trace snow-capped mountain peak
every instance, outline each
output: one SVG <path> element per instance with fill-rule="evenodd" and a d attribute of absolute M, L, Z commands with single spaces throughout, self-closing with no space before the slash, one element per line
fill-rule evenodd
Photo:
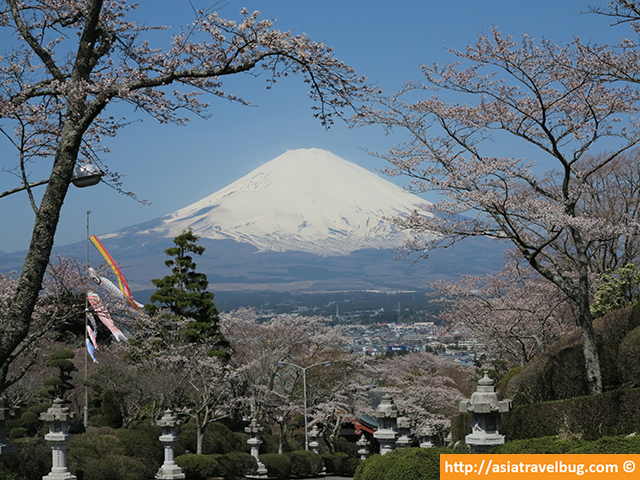
<path fill-rule="evenodd" d="M 313 148 L 288 151 L 258 168 L 249 174 L 206 198 L 162 218 L 159 225 L 142 233 L 157 233 L 173 238 L 189 227 L 200 237 L 212 239 L 229 239 L 253 245 L 262 251 L 301 251 L 327 256 L 344 255 L 363 248 L 390 248 L 401 245 L 408 236 L 384 218 L 410 214 L 415 208 L 428 209 L 429 203 L 357 165 L 326 151 Z"/>

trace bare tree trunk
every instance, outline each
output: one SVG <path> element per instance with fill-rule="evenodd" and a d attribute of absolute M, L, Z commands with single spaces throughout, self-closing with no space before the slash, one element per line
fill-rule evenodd
<path fill-rule="evenodd" d="M 197 424 L 196 433 L 197 439 L 196 437 L 197 444 L 196 453 L 200 455 L 202 454 L 203 450 L 203 440 L 204 432 L 200 422 L 196 422 Z"/>
<path fill-rule="evenodd" d="M 593 327 L 591 315 L 587 307 L 586 312 L 579 313 L 579 323 L 581 330 L 582 345 L 585 364 L 585 371 L 587 379 L 587 384 L 588 390 L 591 395 L 603 393 L 602 376 L 595 335 Z"/>
<path fill-rule="evenodd" d="M 335 425 L 330 435 L 329 436 L 329 440 L 328 445 L 330 449 L 331 454 L 336 454 L 336 447 L 339 436 L 341 424 L 341 417 L 338 413 Z"/>
<path fill-rule="evenodd" d="M 50 181 L 45 192 L 36 217 L 31 241 L 15 295 L 10 308 L 4 317 L 0 338 L 0 365 L 5 366 L 11 357 L 13 351 L 27 336 L 31 322 L 31 315 L 35 306 L 54 243 L 54 238 L 62 206 L 70 183 L 82 136 L 81 132 L 65 128 L 55 159 Z M 0 394 L 4 388 L 5 378 L 0 378 Z"/>

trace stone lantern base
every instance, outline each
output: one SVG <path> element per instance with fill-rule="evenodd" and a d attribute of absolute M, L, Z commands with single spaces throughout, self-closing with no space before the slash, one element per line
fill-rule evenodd
<path fill-rule="evenodd" d="M 71 474 L 66 468 L 62 469 L 65 471 L 60 471 L 56 472 L 54 467 L 50 473 L 42 477 L 43 480 L 76 480 L 77 478 L 76 476 Z"/>
<path fill-rule="evenodd" d="M 473 432 L 465 437 L 465 443 L 470 446 L 473 452 L 481 454 L 484 453 L 494 446 L 503 445 L 505 442 L 505 436 L 498 433 Z"/>
<path fill-rule="evenodd" d="M 246 475 L 245 478 L 256 479 L 267 479 L 268 477 L 267 470 L 265 466 L 260 462 L 258 465 L 257 473 L 254 475 Z"/>
<path fill-rule="evenodd" d="M 185 479 L 185 475 L 182 471 L 180 467 L 174 462 L 165 462 L 161 467 L 155 477 L 156 479 L 161 480 L 180 480 Z"/>

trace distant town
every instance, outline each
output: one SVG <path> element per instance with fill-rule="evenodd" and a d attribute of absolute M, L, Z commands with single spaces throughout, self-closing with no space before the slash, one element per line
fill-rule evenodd
<path fill-rule="evenodd" d="M 448 331 L 436 318 L 441 306 L 430 298 L 427 291 L 413 291 L 371 292 L 335 292 L 320 294 L 296 295 L 272 294 L 261 293 L 252 296 L 253 302 L 246 298 L 244 306 L 251 305 L 264 319 L 280 315 L 306 316 L 319 315 L 333 320 L 334 328 L 338 329 L 344 340 L 342 347 L 346 350 L 373 356 L 408 353 L 415 351 L 425 351 L 451 356 L 453 360 L 468 366 L 484 354 L 484 345 L 457 332 Z M 240 301 L 240 297 L 231 298 L 222 293 L 218 306 L 228 307 Z M 227 312 L 235 308 L 223 308 Z"/>

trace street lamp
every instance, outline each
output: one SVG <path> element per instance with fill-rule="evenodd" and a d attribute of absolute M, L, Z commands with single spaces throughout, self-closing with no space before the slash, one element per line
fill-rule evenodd
<path fill-rule="evenodd" d="M 95 185 L 100 182 L 101 178 L 105 175 L 98 167 L 92 164 L 84 164 L 75 167 L 71 180 L 71 183 L 78 188 L 82 188 Z M 34 187 L 46 184 L 50 181 L 50 178 L 18 187 L 8 191 L 0 193 L 0 198 Z"/>
<path fill-rule="evenodd" d="M 330 361 L 320 362 L 316 363 L 306 367 L 302 367 L 298 365 L 288 362 L 280 361 L 277 366 L 284 366 L 289 365 L 297 368 L 301 370 L 303 374 L 303 387 L 304 409 L 305 435 L 305 450 L 309 450 L 308 433 L 307 407 L 306 384 L 306 371 L 311 368 L 317 366 L 322 365 L 326 367 L 330 365 Z"/>

